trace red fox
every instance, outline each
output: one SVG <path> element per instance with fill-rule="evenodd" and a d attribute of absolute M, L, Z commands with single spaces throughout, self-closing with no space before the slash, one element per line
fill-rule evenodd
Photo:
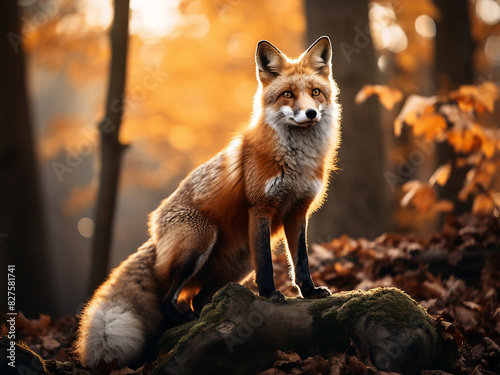
<path fill-rule="evenodd" d="M 314 286 L 309 271 L 306 238 L 308 217 L 323 201 L 330 173 L 333 169 L 340 138 L 341 107 L 337 102 L 338 88 L 331 76 L 331 46 L 329 38 L 324 35 L 297 59 L 289 59 L 268 41 L 259 41 L 256 53 L 258 88 L 254 103 L 254 113 L 249 127 L 231 141 L 228 146 L 210 160 L 193 171 L 179 186 L 150 216 L 150 240 L 114 270 L 106 282 L 101 285 L 83 311 L 76 348 L 83 365 L 96 366 L 101 360 L 109 362 L 116 357 L 120 365 L 130 364 L 139 358 L 147 341 L 164 327 L 192 319 L 220 288 L 232 281 L 241 281 L 255 268 L 259 295 L 278 302 L 284 301 L 284 295 L 275 289 L 271 251 L 271 239 L 285 237 L 291 265 L 294 269 L 294 280 L 304 298 L 322 298 L 330 295 L 328 289 Z"/>

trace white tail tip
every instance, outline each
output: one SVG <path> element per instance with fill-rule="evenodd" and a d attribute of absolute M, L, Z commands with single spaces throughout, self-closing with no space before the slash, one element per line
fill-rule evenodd
<path fill-rule="evenodd" d="M 94 301 L 86 307 L 81 320 L 78 338 L 76 344 L 76 349 L 83 364 L 92 367 L 96 367 L 101 359 L 109 363 L 116 358 L 120 366 L 128 364 L 139 357 L 142 351 L 145 340 L 145 334 L 143 324 L 132 308 L 127 302 L 118 300 L 118 301 Z"/>

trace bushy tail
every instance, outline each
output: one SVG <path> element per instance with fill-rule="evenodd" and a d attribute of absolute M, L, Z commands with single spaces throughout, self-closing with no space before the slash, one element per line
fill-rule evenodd
<path fill-rule="evenodd" d="M 146 340 L 143 324 L 140 318 L 134 311 L 128 302 L 123 300 L 108 301 L 104 300 L 99 302 L 93 301 L 86 309 L 81 319 L 80 332 L 76 345 L 76 349 L 83 364 L 95 368 L 101 360 L 109 362 L 116 358 L 120 366 L 131 363 L 140 356 Z"/>
<path fill-rule="evenodd" d="M 78 335 L 75 345 L 76 352 L 83 364 L 94 368 L 98 366 L 100 361 L 111 362 L 116 358 L 120 366 L 129 365 L 140 358 L 148 341 L 161 332 L 163 317 L 160 307 L 159 286 L 154 274 L 154 265 L 156 257 L 155 245 L 149 240 L 135 253 L 113 270 L 110 276 L 97 290 L 91 300 L 85 307 L 82 313 Z"/>

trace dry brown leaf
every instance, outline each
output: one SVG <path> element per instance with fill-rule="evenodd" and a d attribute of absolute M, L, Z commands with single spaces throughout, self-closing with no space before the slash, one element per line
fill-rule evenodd
<path fill-rule="evenodd" d="M 460 331 L 455 327 L 455 325 L 449 322 L 445 321 L 440 317 L 435 320 L 441 335 L 445 341 L 448 340 L 454 340 L 458 347 L 462 347 L 464 343 L 464 337 Z"/>
<path fill-rule="evenodd" d="M 119 369 L 113 369 L 109 375 L 130 375 L 139 374 L 139 372 L 130 368 L 127 366 L 126 366 Z"/>
<path fill-rule="evenodd" d="M 348 364 L 347 368 L 349 373 L 356 375 L 360 375 L 367 374 L 368 372 L 367 366 L 360 360 L 356 357 L 354 356 L 350 356 L 348 362 Z"/>
<path fill-rule="evenodd" d="M 462 301 L 462 304 L 472 310 L 479 311 L 481 307 L 476 303 L 472 301 Z"/>
<path fill-rule="evenodd" d="M 27 319 L 22 312 L 19 312 L 16 321 L 16 326 L 18 333 L 32 336 L 35 335 L 41 335 L 46 334 L 52 323 L 50 316 L 41 313 L 39 319 Z"/>
<path fill-rule="evenodd" d="M 56 334 L 54 332 L 50 332 L 50 333 L 38 336 L 41 338 L 43 347 L 46 350 L 50 352 L 56 348 L 60 347 L 61 343 L 57 338 Z"/>
<path fill-rule="evenodd" d="M 364 85 L 357 94 L 355 98 L 355 103 L 358 105 L 366 101 L 368 97 L 374 95 L 378 95 L 379 99 L 381 103 L 386 109 L 391 110 L 393 109 L 394 105 L 402 100 L 403 96 L 402 92 L 400 90 L 384 85 Z"/>
<path fill-rule="evenodd" d="M 476 316 L 476 312 L 472 311 L 465 307 L 457 306 L 455 310 L 456 317 L 454 322 L 467 331 L 478 327 L 478 321 Z"/>

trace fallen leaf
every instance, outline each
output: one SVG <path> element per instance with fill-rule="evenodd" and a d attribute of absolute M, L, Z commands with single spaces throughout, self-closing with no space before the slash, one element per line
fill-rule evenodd
<path fill-rule="evenodd" d="M 475 328 L 477 328 L 478 324 L 478 319 L 477 321 L 476 313 L 466 308 L 461 306 L 457 306 L 455 310 L 456 318 L 456 324 L 463 328 L 466 331 L 471 330 Z"/>
<path fill-rule="evenodd" d="M 109 375 L 128 375 L 139 374 L 138 371 L 132 369 L 127 366 L 126 366 L 119 369 L 113 369 Z"/>

